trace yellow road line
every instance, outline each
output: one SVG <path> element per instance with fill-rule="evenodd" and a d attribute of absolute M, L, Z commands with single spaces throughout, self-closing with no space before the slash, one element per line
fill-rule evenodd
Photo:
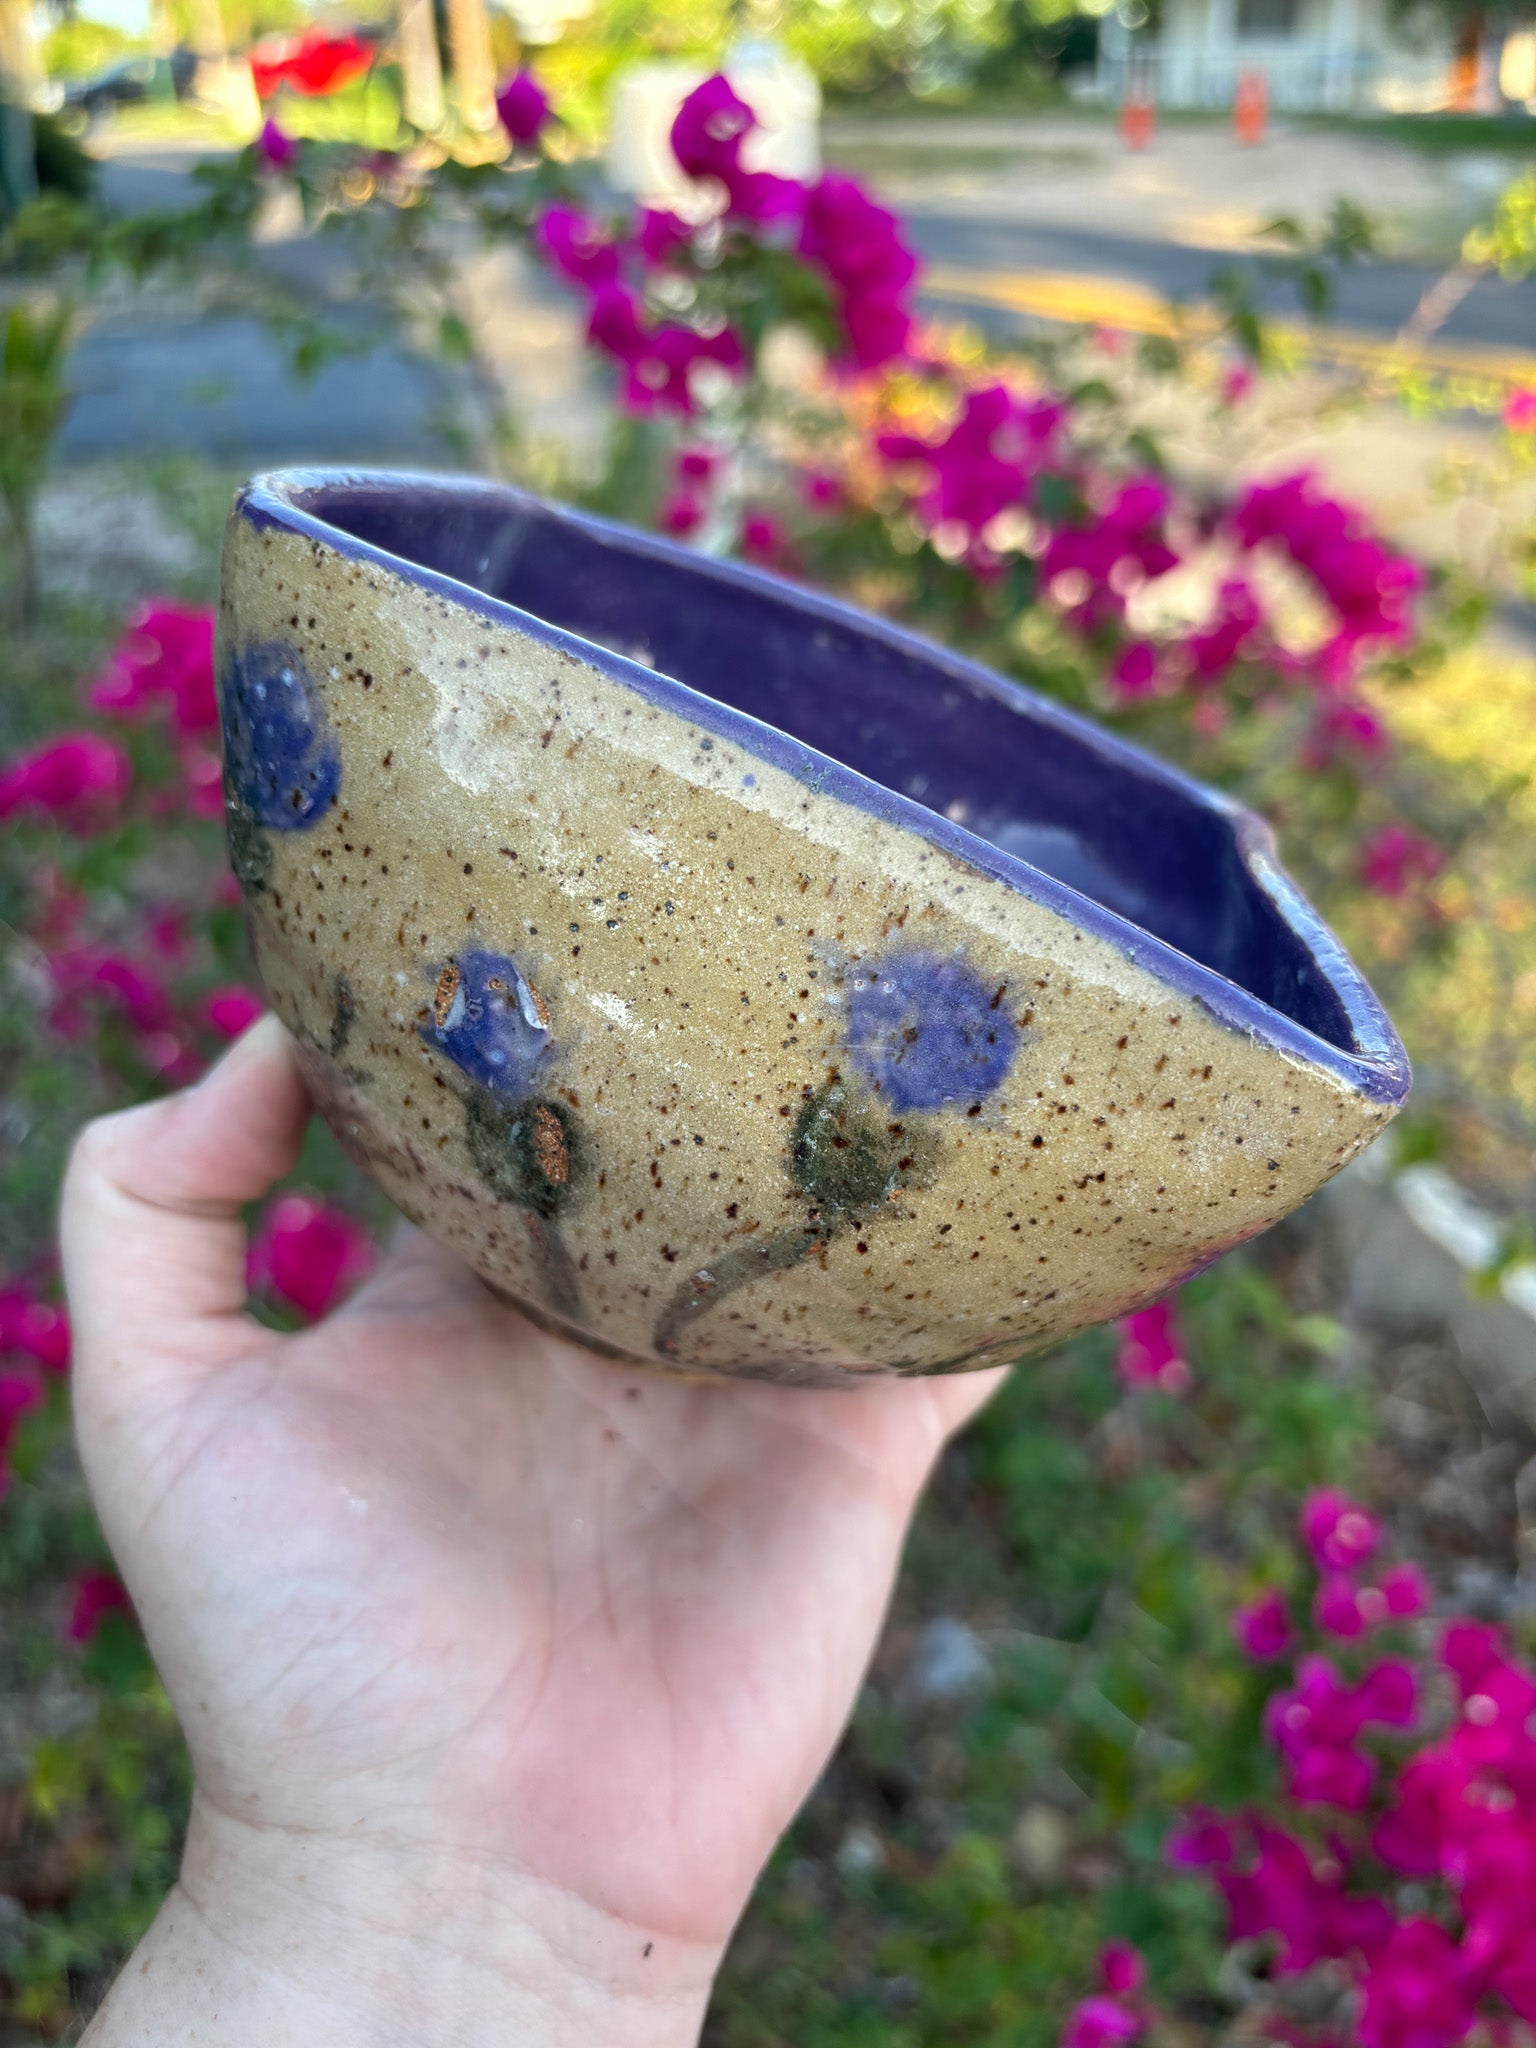
<path fill-rule="evenodd" d="M 925 287 L 931 293 L 966 303 L 995 306 L 1048 321 L 1113 328 L 1141 334 L 1206 339 L 1220 331 L 1221 316 L 1206 302 L 1175 308 L 1156 292 L 1128 281 L 1093 275 L 1047 272 L 1000 273 L 965 270 L 940 265 L 926 270 Z M 1536 354 L 1469 343 L 1432 342 L 1410 346 L 1401 345 L 1393 338 L 1333 325 L 1318 328 L 1279 319 L 1266 322 L 1271 332 L 1288 347 L 1313 358 L 1390 371 L 1424 370 L 1511 386 L 1536 385 Z"/>

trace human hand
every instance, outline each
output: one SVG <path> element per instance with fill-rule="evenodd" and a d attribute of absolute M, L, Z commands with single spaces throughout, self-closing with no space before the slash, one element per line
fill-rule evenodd
<path fill-rule="evenodd" d="M 845 1393 L 689 1382 L 602 1361 L 502 1306 L 454 1255 L 412 1231 L 346 1306 L 299 1335 L 273 1334 L 246 1314 L 244 1206 L 293 1165 L 310 1109 L 288 1034 L 266 1019 L 191 1091 L 96 1123 L 78 1143 L 64 1194 L 64 1252 L 76 1338 L 76 1414 L 82 1457 L 103 1524 L 190 1745 L 197 1788 L 181 1882 L 87 2035 L 91 2044 L 314 2044 L 676 2044 L 695 2040 L 719 1957 L 762 1864 L 817 1775 L 847 1716 L 881 1620 L 913 1504 L 944 1438 L 979 1407 L 1000 1375 L 874 1383 Z"/>

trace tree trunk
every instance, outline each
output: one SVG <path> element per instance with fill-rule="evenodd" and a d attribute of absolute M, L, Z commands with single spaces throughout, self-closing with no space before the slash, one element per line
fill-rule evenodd
<path fill-rule="evenodd" d="M 1482 8 L 1473 8 L 1461 16 L 1458 24 L 1447 98 L 1449 111 L 1465 113 L 1475 111 L 1482 45 L 1487 27 L 1487 14 Z"/>
<path fill-rule="evenodd" d="M 436 31 L 433 0 L 398 0 L 398 33 L 403 83 L 403 113 L 408 123 L 422 132 L 434 133 L 442 127 L 445 116 L 441 63 Z"/>
<path fill-rule="evenodd" d="M 448 25 L 455 99 L 460 120 L 472 131 L 486 134 L 496 126 L 494 59 L 486 0 L 447 0 Z"/>

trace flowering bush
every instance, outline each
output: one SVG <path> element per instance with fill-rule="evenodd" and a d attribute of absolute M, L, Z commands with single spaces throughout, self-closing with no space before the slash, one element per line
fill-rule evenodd
<path fill-rule="evenodd" d="M 1453 2048 L 1479 2029 L 1497 2041 L 1517 2022 L 1536 2023 L 1536 1924 L 1530 1875 L 1536 1855 L 1536 1679 L 1492 1626 L 1456 1618 L 1425 1635 L 1431 1588 L 1418 1566 L 1402 1562 L 1372 1575 L 1383 1532 L 1369 1512 L 1335 1489 L 1320 1489 L 1303 1503 L 1301 1597 L 1311 1621 L 1294 1618 L 1295 1594 L 1272 1584 L 1235 1613 L 1233 1629 L 1242 1654 L 1267 1673 L 1262 1735 L 1279 1766 L 1274 1809 L 1190 1810 L 1167 1839 L 1172 1865 L 1204 1875 L 1223 1903 L 1228 1941 L 1240 1946 L 1255 1993 L 1248 2036 L 1291 2044 L 1357 2042 L 1361 2048 Z M 1077 2004 L 1062 2035 L 1062 2048 L 1100 2048 L 1137 2039 L 1150 2021 L 1137 1962 L 1107 1950 L 1100 1991 Z"/>

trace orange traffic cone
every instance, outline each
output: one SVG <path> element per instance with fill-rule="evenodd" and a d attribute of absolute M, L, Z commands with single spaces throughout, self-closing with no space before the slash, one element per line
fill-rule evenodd
<path fill-rule="evenodd" d="M 1265 140 L 1268 111 L 1268 76 L 1262 71 L 1248 70 L 1238 74 L 1233 109 L 1233 126 L 1237 141 L 1246 146 L 1257 146 Z"/>
<path fill-rule="evenodd" d="M 1155 127 L 1155 109 L 1151 99 L 1144 89 L 1133 89 L 1122 102 L 1119 131 L 1128 150 L 1139 151 L 1146 149 L 1152 141 Z"/>

